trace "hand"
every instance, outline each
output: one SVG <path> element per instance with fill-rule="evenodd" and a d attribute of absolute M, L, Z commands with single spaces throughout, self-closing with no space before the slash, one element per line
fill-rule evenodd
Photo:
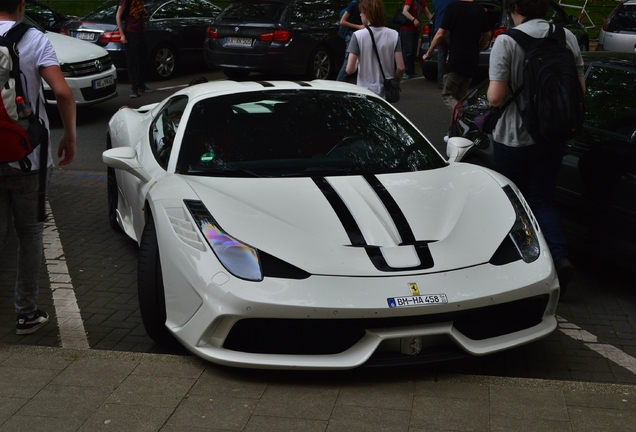
<path fill-rule="evenodd" d="M 58 157 L 62 158 L 58 163 L 59 166 L 70 164 L 74 160 L 76 152 L 76 140 L 73 136 L 69 136 L 65 133 L 61 138 L 59 143 L 58 150 Z"/>
<path fill-rule="evenodd" d="M 431 56 L 427 53 L 426 53 L 422 56 L 422 60 L 425 60 Z"/>

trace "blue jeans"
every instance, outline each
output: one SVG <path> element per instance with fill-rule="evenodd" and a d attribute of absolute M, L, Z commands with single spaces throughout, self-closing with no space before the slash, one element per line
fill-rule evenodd
<path fill-rule="evenodd" d="M 145 81 L 144 79 L 146 71 L 148 52 L 147 54 L 148 48 L 147 37 L 145 33 L 127 33 L 126 36 L 128 41 L 125 45 L 125 52 L 127 63 L 127 75 L 133 91 L 139 90 L 145 88 Z"/>
<path fill-rule="evenodd" d="M 346 72 L 346 68 L 348 60 L 349 53 L 347 51 L 349 44 L 351 40 L 351 32 L 350 30 L 345 39 L 345 53 L 344 62 L 337 76 L 336 81 L 345 81 L 348 75 Z"/>
<path fill-rule="evenodd" d="M 43 249 L 43 222 L 38 221 L 38 207 L 39 175 L 38 171 L 24 173 L 5 164 L 0 164 L 0 249 L 6 254 L 5 248 L 12 221 L 17 235 L 18 243 L 17 276 L 14 291 L 14 304 L 16 314 L 31 314 L 37 310 L 37 299 L 39 288 L 39 275 Z"/>
<path fill-rule="evenodd" d="M 537 220 L 549 247 L 554 263 L 567 256 L 567 242 L 562 227 L 560 215 L 557 206 L 555 197 L 558 173 L 560 169 L 564 150 L 563 146 L 552 146 L 545 144 L 536 144 L 524 147 L 511 147 L 494 141 L 494 153 L 497 171 L 507 177 L 515 183 L 528 203 Z"/>
<path fill-rule="evenodd" d="M 414 68 L 417 48 L 418 34 L 419 33 L 405 30 L 400 30 L 400 38 L 402 47 L 402 51 L 405 67 L 405 75 L 415 75 L 415 66 Z"/>
<path fill-rule="evenodd" d="M 449 47 L 445 40 L 442 39 L 441 43 L 437 46 L 437 58 L 438 74 L 437 76 L 438 86 L 443 87 L 443 77 L 445 73 L 446 61 L 448 55 Z"/>

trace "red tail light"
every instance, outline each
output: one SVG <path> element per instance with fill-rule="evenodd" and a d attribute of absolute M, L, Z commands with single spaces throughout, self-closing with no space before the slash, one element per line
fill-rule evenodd
<path fill-rule="evenodd" d="M 493 33 L 492 40 L 494 41 L 498 36 L 502 34 L 508 30 L 508 28 L 498 28 L 493 31 Z"/>
<path fill-rule="evenodd" d="M 59 31 L 59 33 L 64 35 L 68 35 L 68 31 L 65 29 L 61 28 Z"/>
<path fill-rule="evenodd" d="M 117 30 L 110 32 L 104 32 L 99 40 L 104 43 L 117 42 L 121 42 L 121 33 Z"/>
<path fill-rule="evenodd" d="M 218 32 L 219 31 L 214 30 L 210 27 L 207 27 L 206 33 L 205 37 L 208 39 L 217 39 L 219 35 Z"/>
<path fill-rule="evenodd" d="M 422 31 L 422 35 L 429 35 L 430 29 L 429 30 L 429 25 L 425 25 L 424 27 L 423 25 Z"/>
<path fill-rule="evenodd" d="M 286 42 L 290 40 L 291 36 L 291 32 L 286 30 L 276 30 L 272 33 L 266 33 L 259 36 L 259 41 L 267 41 Z"/>
<path fill-rule="evenodd" d="M 463 108 L 462 101 L 458 101 L 453 111 L 452 118 L 451 126 L 453 126 L 457 123 L 459 119 L 463 114 Z"/>

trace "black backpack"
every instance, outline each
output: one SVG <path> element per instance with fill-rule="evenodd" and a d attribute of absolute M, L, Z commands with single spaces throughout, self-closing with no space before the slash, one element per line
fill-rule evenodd
<path fill-rule="evenodd" d="M 525 52 L 522 90 L 525 106 L 521 113 L 524 125 L 531 136 L 537 143 L 558 144 L 573 138 L 579 134 L 583 127 L 585 108 L 584 95 L 579 78 L 573 54 L 566 44 L 565 30 L 552 24 L 546 38 L 534 38 L 519 30 L 511 29 L 505 33 L 516 41 Z"/>

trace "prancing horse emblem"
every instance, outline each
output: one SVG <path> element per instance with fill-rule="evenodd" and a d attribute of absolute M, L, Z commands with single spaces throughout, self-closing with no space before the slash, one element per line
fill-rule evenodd
<path fill-rule="evenodd" d="M 418 287 L 416 283 L 409 283 L 409 287 L 412 294 L 412 295 L 417 296 L 421 295 Z"/>

